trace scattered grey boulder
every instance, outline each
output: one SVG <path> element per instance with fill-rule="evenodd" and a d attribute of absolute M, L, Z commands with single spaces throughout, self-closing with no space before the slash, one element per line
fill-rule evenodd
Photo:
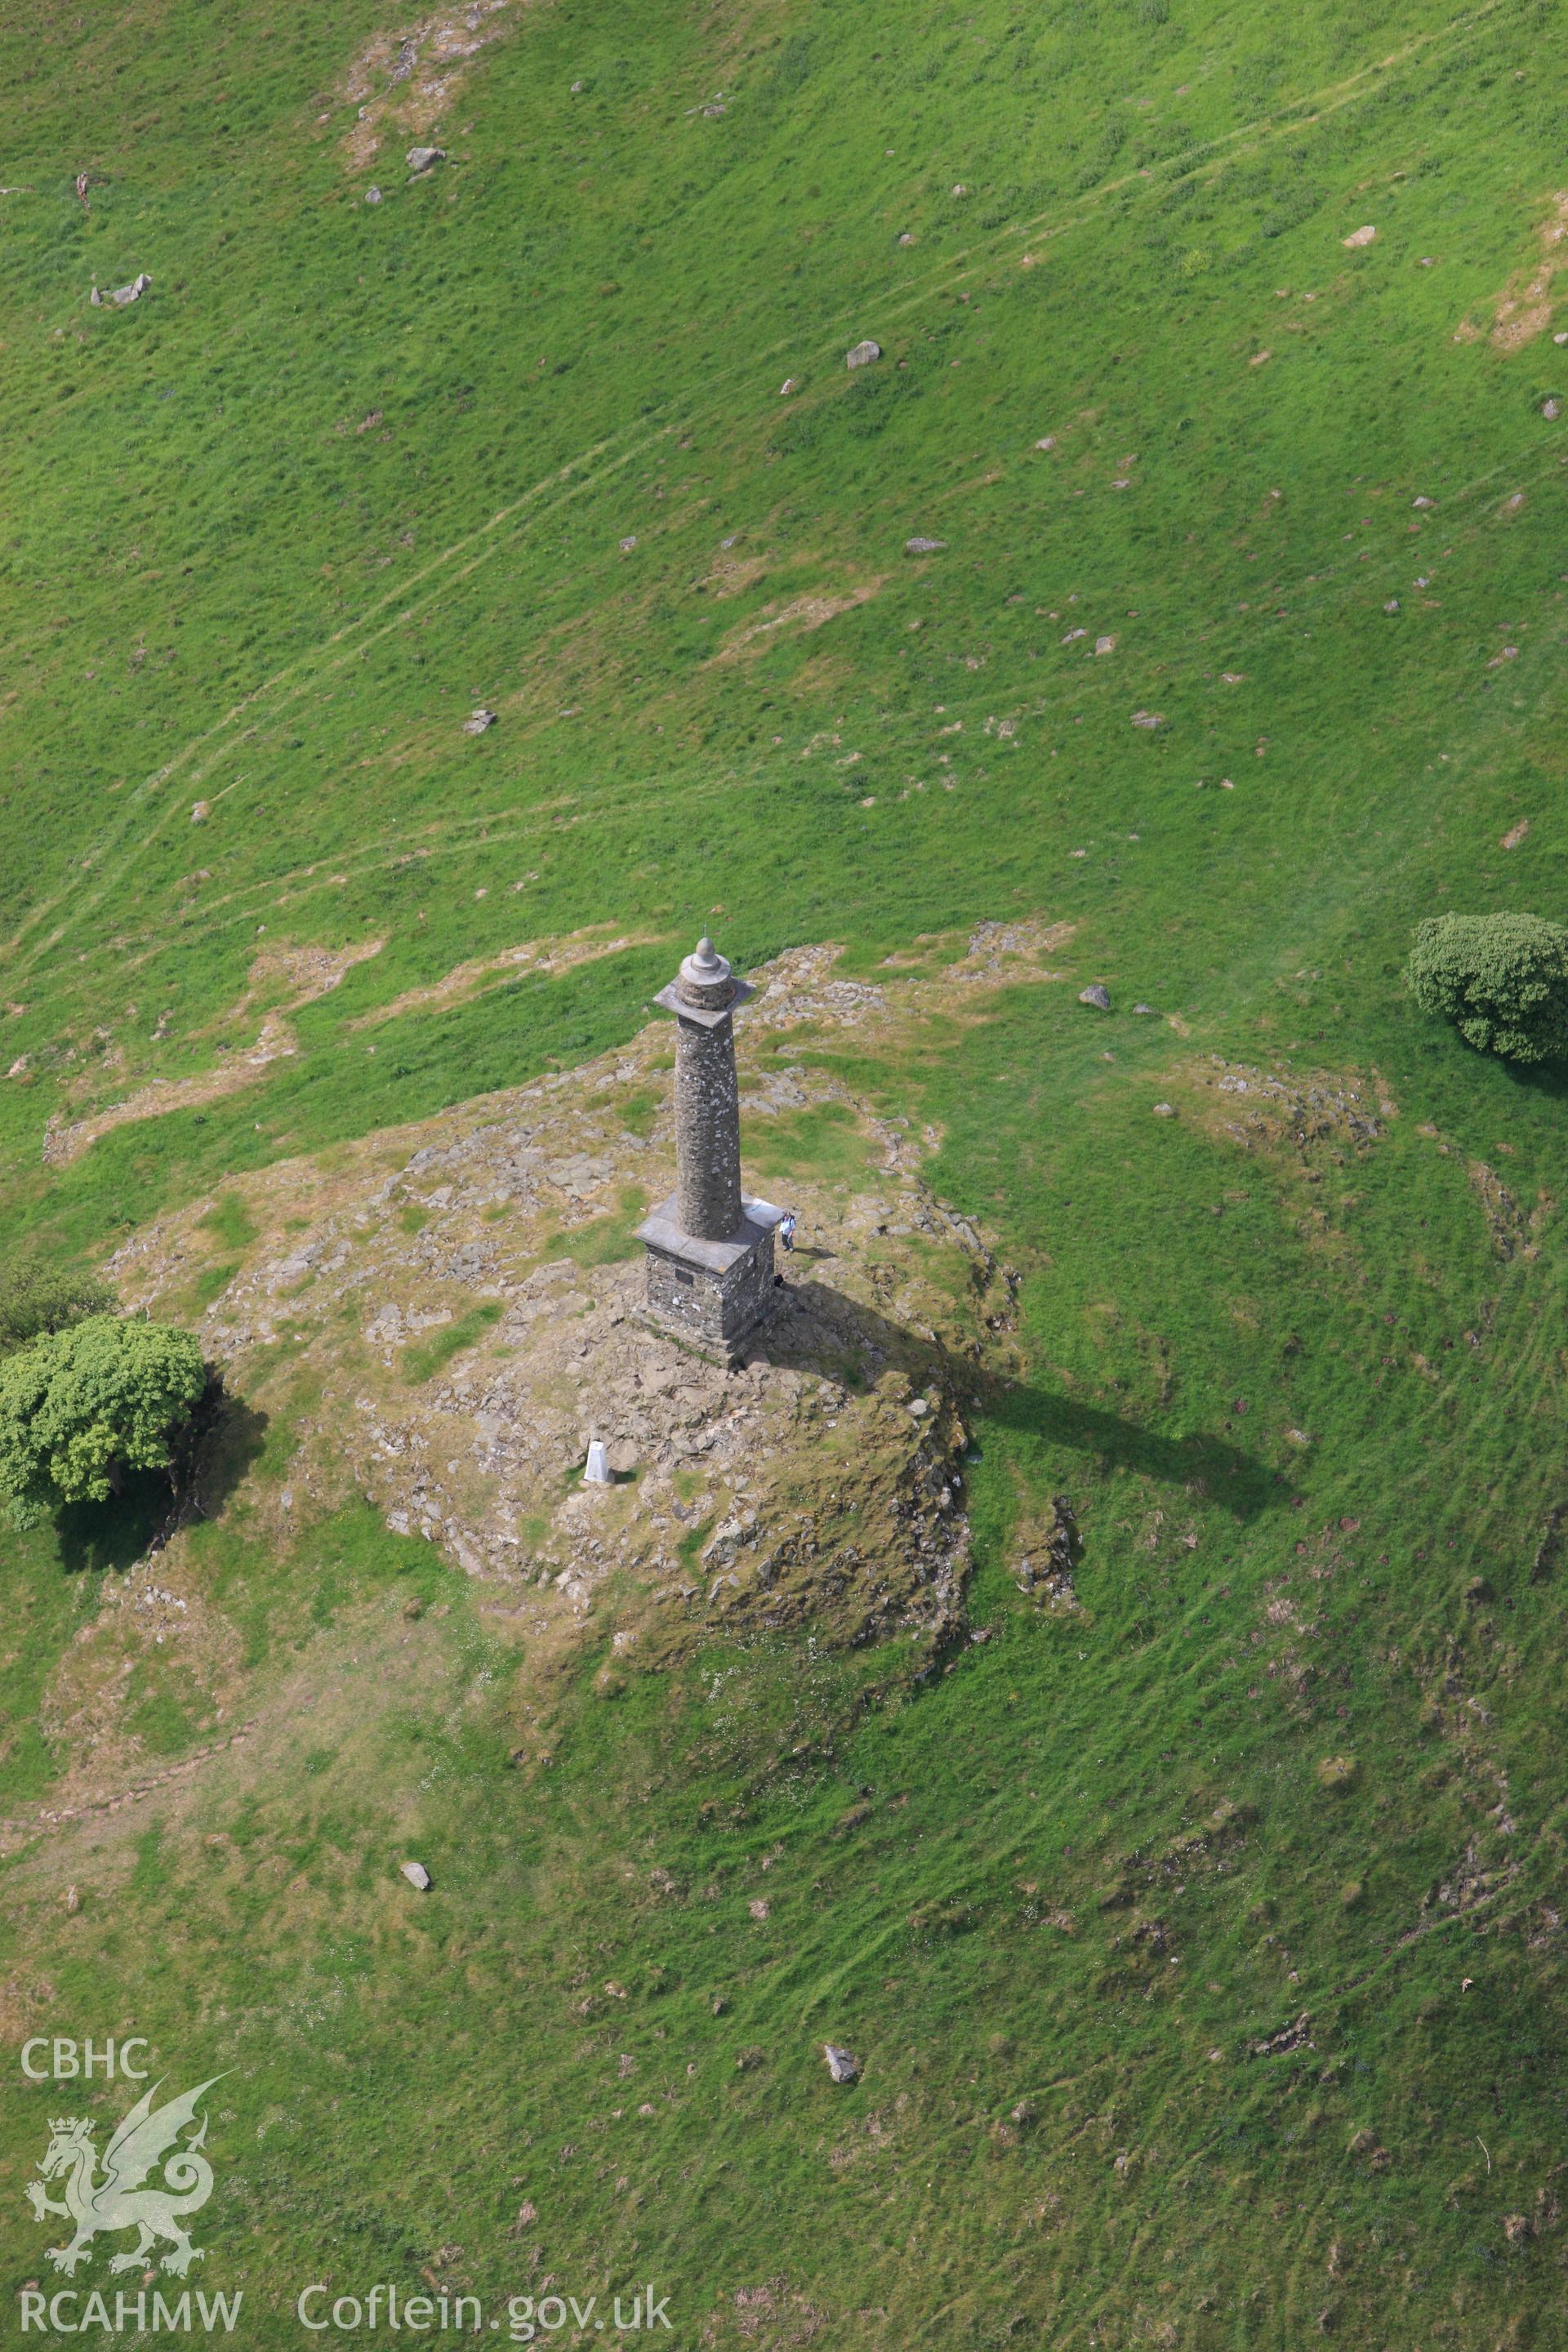
<path fill-rule="evenodd" d="M 429 1891 L 432 1882 L 429 1873 L 423 1864 L 416 1861 L 407 1861 L 401 1867 L 401 1874 L 413 1887 L 421 1892 Z"/>
<path fill-rule="evenodd" d="M 366 205 L 378 205 L 383 200 L 382 190 L 376 185 L 373 185 L 366 190 L 363 200 Z"/>
<path fill-rule="evenodd" d="M 1383 608 L 1384 612 L 1388 614 L 1397 614 L 1400 609 L 1399 600 L 1395 598 L 1390 598 L 1384 602 Z"/>
<path fill-rule="evenodd" d="M 469 735 L 480 735 L 497 723 L 497 713 L 483 707 L 478 707 L 463 724 L 463 731 Z"/>
<path fill-rule="evenodd" d="M 921 555 L 941 551 L 948 545 L 945 541 L 923 535 L 914 535 L 906 541 L 906 552 L 914 555 Z"/>
<path fill-rule="evenodd" d="M 89 299 L 92 306 L 100 307 L 106 300 L 117 307 L 125 307 L 139 300 L 153 282 L 150 276 L 145 272 L 138 274 L 132 283 L 121 288 L 101 291 L 94 284 Z"/>
<path fill-rule="evenodd" d="M 427 173 L 437 164 L 447 160 L 447 151 L 436 146 L 415 146 L 408 151 L 405 159 L 409 171 L 417 177 Z"/>
<path fill-rule="evenodd" d="M 1134 1015 L 1153 1015 L 1156 1009 L 1148 1003 L 1140 1002 L 1134 1004 L 1132 1009 Z"/>
<path fill-rule="evenodd" d="M 867 338 L 852 347 L 846 356 L 846 366 L 852 371 L 877 361 L 883 355 L 880 345 L 872 339 Z"/>
<path fill-rule="evenodd" d="M 860 2063 L 855 2055 L 841 2046 L 829 2043 L 824 2045 L 825 2059 L 832 2079 L 837 2084 L 852 2084 L 858 2080 L 860 2071 Z"/>
<path fill-rule="evenodd" d="M 756 1539 L 754 1527 L 749 1528 L 741 1518 L 728 1517 L 720 1523 L 700 1555 L 703 1567 L 708 1570 L 726 1568 L 735 1560 L 742 1547 Z"/>
<path fill-rule="evenodd" d="M 1429 497 L 1424 494 L 1416 497 L 1413 501 L 1414 507 L 1417 509 L 1431 509 L 1437 503 Z"/>
<path fill-rule="evenodd" d="M 1562 413 L 1560 401 L 1553 397 L 1546 400 L 1543 404 L 1541 412 L 1543 417 L 1549 420 L 1556 420 Z"/>
<path fill-rule="evenodd" d="M 1162 1102 L 1153 1106 L 1153 1115 L 1164 1118 L 1169 1118 L 1176 1116 L 1173 1107 L 1167 1103 Z"/>
<path fill-rule="evenodd" d="M 210 814 L 210 803 L 205 799 L 198 799 L 193 805 L 191 811 L 191 822 L 198 823 L 205 821 Z"/>
<path fill-rule="evenodd" d="M 1079 992 L 1079 1002 L 1103 1011 L 1110 1010 L 1110 999 L 1107 990 L 1102 983 L 1093 983 Z"/>
<path fill-rule="evenodd" d="M 1144 710 L 1140 710 L 1131 715 L 1131 722 L 1134 726 L 1152 731 L 1162 727 L 1165 722 L 1163 715 Z"/>
<path fill-rule="evenodd" d="M 898 245 L 901 247 L 912 247 L 917 241 L 911 233 L 905 231 L 900 234 L 897 241 Z"/>

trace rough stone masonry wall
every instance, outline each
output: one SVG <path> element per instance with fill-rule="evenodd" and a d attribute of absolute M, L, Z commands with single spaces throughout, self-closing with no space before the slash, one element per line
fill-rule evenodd
<path fill-rule="evenodd" d="M 768 1225 L 758 1242 L 725 1277 L 722 1305 L 723 1326 L 726 1337 L 731 1339 L 756 1328 L 772 1309 L 773 1303 L 774 1230 Z"/>
<path fill-rule="evenodd" d="M 647 1249 L 646 1301 L 648 1311 L 658 1319 L 706 1348 L 716 1349 L 725 1345 L 721 1278 L 678 1264 L 651 1248 Z"/>
<path fill-rule="evenodd" d="M 726 1018 L 712 1027 L 678 1018 L 675 1102 L 679 1213 L 682 1230 L 695 1238 L 723 1241 L 735 1234 L 742 1222 L 739 1108 L 732 1019 Z"/>
<path fill-rule="evenodd" d="M 723 1277 L 680 1265 L 650 1247 L 647 1258 L 647 1305 L 651 1315 L 706 1348 L 727 1349 L 754 1328 L 772 1302 L 773 1266 L 773 1233 L 769 1227 L 754 1245 Z"/>

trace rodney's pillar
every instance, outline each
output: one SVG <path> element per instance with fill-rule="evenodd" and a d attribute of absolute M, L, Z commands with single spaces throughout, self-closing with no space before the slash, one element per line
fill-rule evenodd
<path fill-rule="evenodd" d="M 773 1231 L 781 1212 L 742 1192 L 740 1160 L 739 1104 L 731 1015 L 753 993 L 705 938 L 655 1001 L 677 1016 L 675 1096 L 678 1188 L 638 1229 L 647 1252 L 647 1313 L 655 1325 L 731 1362 L 774 1304 Z"/>

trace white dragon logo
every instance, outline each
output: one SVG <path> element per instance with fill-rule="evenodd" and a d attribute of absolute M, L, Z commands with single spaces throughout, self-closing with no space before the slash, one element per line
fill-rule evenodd
<path fill-rule="evenodd" d="M 191 2139 L 179 2146 L 178 2134 L 195 2118 L 197 2104 L 220 2075 L 153 2111 L 152 2103 L 161 2084 L 156 2083 L 124 2116 L 102 2153 L 102 2179 L 96 2179 L 100 2155 L 93 2143 L 94 2120 L 69 2116 L 50 2119 L 50 2144 L 37 2167 L 43 2180 L 27 2183 L 26 2193 L 37 2219 L 52 2213 L 75 2222 L 75 2235 L 68 2244 L 46 2250 L 49 2262 L 70 2276 L 88 2254 L 97 2232 L 137 2229 L 138 2244 L 110 2258 L 110 2272 L 121 2273 L 143 2262 L 161 2238 L 172 2242 L 161 2267 L 174 2275 L 184 2275 L 205 2251 L 192 2244 L 182 2220 L 204 2206 L 213 2189 L 213 2169 L 200 2151 L 206 2138 L 206 2117 Z M 42 2184 L 65 2175 L 64 2202 L 49 2200 Z M 142 2189 L 141 2183 L 162 2158 L 163 2189 Z"/>

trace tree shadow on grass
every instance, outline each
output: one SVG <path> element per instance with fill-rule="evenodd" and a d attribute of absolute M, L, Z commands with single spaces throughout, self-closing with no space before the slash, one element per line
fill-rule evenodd
<path fill-rule="evenodd" d="M 264 1444 L 268 1418 L 214 1380 L 195 1410 L 169 1469 L 137 1472 L 127 1476 L 119 1493 L 104 1501 L 68 1505 L 57 1515 L 56 1527 L 61 1564 L 67 1573 L 125 1570 L 163 1548 L 175 1531 L 197 1519 L 216 1517 Z"/>
<path fill-rule="evenodd" d="M 1508 1077 L 1521 1091 L 1535 1094 L 1554 1101 L 1568 1099 L 1568 1065 L 1560 1060 L 1537 1064 L 1503 1063 L 1502 1066 Z"/>
<path fill-rule="evenodd" d="M 1175 1437 L 1063 1393 L 998 1376 L 975 1357 L 955 1352 L 894 1322 L 868 1306 L 814 1279 L 783 1286 L 773 1318 L 749 1347 L 750 1358 L 857 1384 L 857 1375 L 873 1383 L 888 1369 L 902 1369 L 917 1385 L 934 1377 L 960 1398 L 974 1397 L 991 1423 L 1054 1448 L 1089 1455 L 1101 1471 L 1123 1470 L 1202 1492 L 1238 1520 L 1247 1521 L 1279 1501 L 1279 1480 L 1274 1470 L 1224 1438 L 1205 1431 Z"/>
<path fill-rule="evenodd" d="M 195 1417 L 183 1483 L 194 1507 L 187 1516 L 213 1518 L 218 1516 L 245 1475 L 264 1449 L 269 1416 L 223 1387 L 215 1378 Z"/>
<path fill-rule="evenodd" d="M 55 1519 L 60 1562 L 68 1575 L 99 1571 L 125 1571 L 142 1557 L 171 1508 L 171 1488 L 167 1472 L 147 1471 L 128 1476 L 121 1493 L 101 1502 L 79 1502 L 63 1507 Z"/>

